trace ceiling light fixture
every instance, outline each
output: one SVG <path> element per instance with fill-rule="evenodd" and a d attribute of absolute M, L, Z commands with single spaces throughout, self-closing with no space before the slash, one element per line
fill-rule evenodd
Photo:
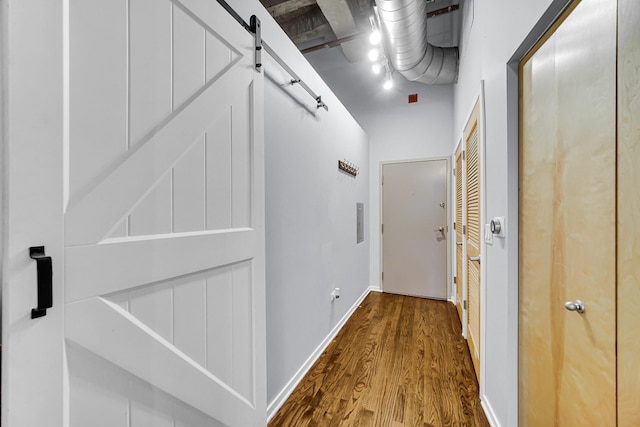
<path fill-rule="evenodd" d="M 370 61 L 374 62 L 378 60 L 380 56 L 380 53 L 378 49 L 376 48 L 370 50 L 368 56 L 370 60 Z"/>
<path fill-rule="evenodd" d="M 372 65 L 372 69 L 373 73 L 377 75 L 381 73 L 382 67 L 380 63 L 375 63 Z"/>
<path fill-rule="evenodd" d="M 384 89 L 386 90 L 390 90 L 393 86 L 393 81 L 390 75 L 385 80 L 383 86 Z"/>
<path fill-rule="evenodd" d="M 378 29 L 374 29 L 370 35 L 369 40 L 371 44 L 372 45 L 376 46 L 376 45 L 380 44 L 382 37 L 381 33 Z"/>

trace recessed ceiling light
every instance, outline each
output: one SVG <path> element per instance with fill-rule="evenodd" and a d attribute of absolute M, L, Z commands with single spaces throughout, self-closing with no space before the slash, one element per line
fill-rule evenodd
<path fill-rule="evenodd" d="M 372 70 L 375 75 L 380 74 L 382 68 L 380 64 L 378 63 L 374 63 L 372 66 Z"/>
<path fill-rule="evenodd" d="M 369 59 L 373 62 L 377 61 L 379 59 L 380 53 L 378 49 L 375 48 L 370 50 L 368 55 Z"/>

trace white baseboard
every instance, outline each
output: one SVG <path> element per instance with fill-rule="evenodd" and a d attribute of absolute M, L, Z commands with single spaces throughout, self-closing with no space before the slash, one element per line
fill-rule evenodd
<path fill-rule="evenodd" d="M 319 346 L 315 350 L 298 370 L 291 379 L 267 407 L 267 419 L 269 422 L 285 402 L 299 383 L 338 333 L 365 298 L 371 291 L 381 291 L 377 288 L 369 287 L 363 293 L 329 333 Z"/>
<path fill-rule="evenodd" d="M 491 427 L 501 427 L 501 425 L 496 416 L 490 403 L 486 398 L 486 397 L 482 398 L 481 399 L 481 404 L 487 418 Z"/>

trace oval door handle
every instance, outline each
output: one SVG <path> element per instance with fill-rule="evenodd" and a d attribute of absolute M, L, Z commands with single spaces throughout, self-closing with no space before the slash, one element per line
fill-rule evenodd
<path fill-rule="evenodd" d="M 575 311 L 581 314 L 585 312 L 585 308 L 584 305 L 581 300 L 576 300 L 575 302 L 569 301 L 565 302 L 564 307 L 569 311 Z"/>
<path fill-rule="evenodd" d="M 463 242 L 456 242 L 456 245 L 463 245 Z"/>
<path fill-rule="evenodd" d="M 468 257 L 468 260 L 471 261 L 475 261 L 479 263 L 481 262 L 480 260 L 480 256 L 476 256 L 478 257 Z"/>

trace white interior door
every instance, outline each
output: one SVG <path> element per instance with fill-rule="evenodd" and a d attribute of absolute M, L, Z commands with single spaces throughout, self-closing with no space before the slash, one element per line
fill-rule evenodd
<path fill-rule="evenodd" d="M 382 164 L 383 220 L 383 290 L 386 292 L 440 299 L 447 299 L 447 195 L 447 177 L 448 163 L 447 159 L 430 160 Z"/>
<path fill-rule="evenodd" d="M 3 301 L 5 357 L 2 375 L 10 374 L 3 388 L 3 421 L 13 426 L 257 426 L 266 424 L 264 252 L 263 76 L 254 69 L 254 39 L 213 0 L 73 0 L 67 1 L 15 0 L 8 13 L 10 53 L 17 61 L 8 66 L 11 98 L 7 105 L 12 132 L 7 139 L 9 150 L 9 238 Z M 28 246 L 44 244 L 54 261 L 53 306 L 43 318 L 31 319 L 28 313 L 35 304 L 35 263 L 28 258 Z M 35 208 L 50 214 L 39 227 L 37 215 L 26 213 Z M 31 90 L 28 83 L 41 77 L 47 81 Z"/>

